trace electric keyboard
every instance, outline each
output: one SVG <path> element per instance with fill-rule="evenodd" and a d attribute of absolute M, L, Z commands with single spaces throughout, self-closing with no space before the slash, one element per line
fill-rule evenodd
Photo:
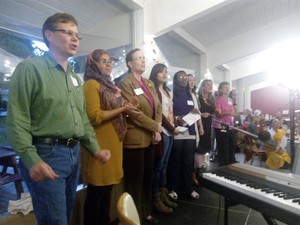
<path fill-rule="evenodd" d="M 244 164 L 239 163 L 221 167 L 214 171 L 203 173 L 202 178 L 202 185 L 213 191 L 222 195 L 227 198 L 236 202 L 237 203 L 242 204 L 261 212 L 269 224 L 275 224 L 270 218 L 274 218 L 288 224 L 300 224 L 300 176 L 292 174 L 287 174 L 271 170 Z M 228 216 L 228 212 L 225 212 L 225 217 Z M 227 218 L 225 218 L 225 224 L 227 224 Z M 228 210 L 228 205 L 226 209 L 224 210 Z"/>

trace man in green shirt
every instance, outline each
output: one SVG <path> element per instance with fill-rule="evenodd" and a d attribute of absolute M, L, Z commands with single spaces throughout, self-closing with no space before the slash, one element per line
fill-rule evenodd
<path fill-rule="evenodd" d="M 57 13 L 47 19 L 43 26 L 43 38 L 49 49 L 43 56 L 24 61 L 19 64 L 14 72 L 10 85 L 7 121 L 7 132 L 9 141 L 21 158 L 19 165 L 23 178 L 26 183 L 31 194 L 35 213 L 39 224 L 48 225 L 68 225 L 75 196 L 79 173 L 79 141 L 95 157 L 103 164 L 110 158 L 110 151 L 105 149 L 100 150 L 94 131 L 86 114 L 84 98 L 81 81 L 68 63 L 68 58 L 75 55 L 78 47 L 80 38 L 77 21 L 73 16 L 65 13 Z"/>

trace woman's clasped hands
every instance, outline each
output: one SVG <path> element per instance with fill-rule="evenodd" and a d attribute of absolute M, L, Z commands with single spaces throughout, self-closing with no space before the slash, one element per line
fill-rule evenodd
<path fill-rule="evenodd" d="M 140 112 L 137 108 L 138 107 L 134 105 L 130 102 L 125 102 L 123 106 L 124 107 L 125 107 L 124 113 L 128 116 L 137 116 L 141 114 L 141 110 Z"/>

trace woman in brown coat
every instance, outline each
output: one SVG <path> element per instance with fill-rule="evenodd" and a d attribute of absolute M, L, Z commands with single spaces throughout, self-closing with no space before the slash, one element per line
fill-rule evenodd
<path fill-rule="evenodd" d="M 122 95 L 130 102 L 133 98 L 137 98 L 139 103 L 138 109 L 142 113 L 139 115 L 134 117 L 130 116 L 126 118 L 128 129 L 123 143 L 124 149 L 123 154 L 123 163 L 125 183 L 125 190 L 131 194 L 137 207 L 140 217 L 149 223 L 157 223 L 157 220 L 153 218 L 151 214 L 152 200 L 152 182 L 154 162 L 154 151 L 153 144 L 157 144 L 161 139 L 162 125 L 161 127 L 162 115 L 162 109 L 161 104 L 156 92 L 153 82 L 141 76 L 145 70 L 145 58 L 143 52 L 139 49 L 134 49 L 126 55 L 126 62 L 129 70 L 128 75 L 119 82 L 119 87 L 122 91 Z"/>

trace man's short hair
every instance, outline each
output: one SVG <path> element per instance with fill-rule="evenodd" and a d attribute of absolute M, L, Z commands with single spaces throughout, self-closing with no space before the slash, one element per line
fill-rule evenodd
<path fill-rule="evenodd" d="M 57 24 L 60 23 L 74 23 L 77 27 L 78 25 L 77 20 L 72 15 L 65 13 L 57 13 L 53 15 L 47 18 L 48 19 L 44 22 L 42 30 L 43 40 L 44 38 L 44 42 L 49 48 L 49 43 L 45 35 L 45 31 L 48 30 L 52 31 L 56 29 L 57 29 Z"/>

